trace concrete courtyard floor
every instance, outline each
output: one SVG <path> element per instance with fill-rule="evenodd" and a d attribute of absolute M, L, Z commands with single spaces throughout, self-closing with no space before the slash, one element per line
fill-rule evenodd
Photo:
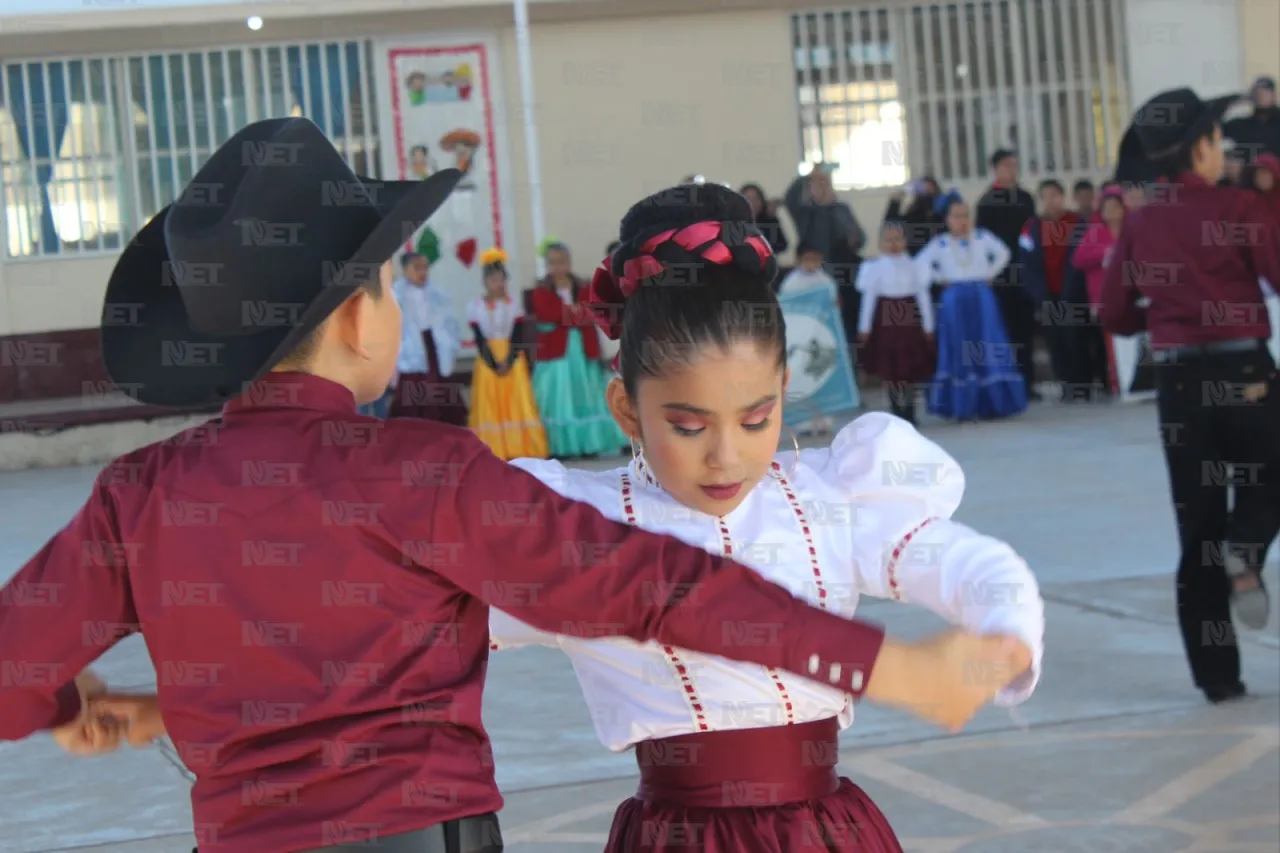
<path fill-rule="evenodd" d="M 963 736 L 947 737 L 900 715 L 864 705 L 843 741 L 842 771 L 869 791 L 892 820 L 910 853 L 1274 853 L 1280 849 L 1280 649 L 1276 617 L 1263 633 L 1241 635 L 1250 700 L 1211 708 L 1191 686 L 1173 619 L 1174 528 L 1152 405 L 1069 407 L 1038 405 L 1017 421 L 980 425 L 925 424 L 924 431 L 964 463 L 970 486 L 959 519 L 1014 543 L 1038 573 L 1048 604 L 1048 647 L 1043 685 L 1015 715 L 989 709 Z M 568 662 L 551 650 L 533 649 L 496 656 L 492 664 L 484 714 L 495 744 L 498 777 L 508 801 L 502 819 L 510 853 L 588 853 L 602 848 L 614 806 L 635 789 L 633 757 L 609 754 L 597 743 Z M 79 850 L 118 853 L 186 853 L 192 845 L 187 783 L 157 750 L 133 751 L 94 761 L 65 758 L 45 736 L 0 746 L 0 853 Z M 75 468 L 0 473 L 0 578 L 5 578 L 76 511 L 96 469 Z M 105 657 L 98 668 L 113 685 L 140 689 L 155 682 L 142 642 L 132 638 Z M 862 611 L 905 636 L 938 626 L 932 615 L 901 605 L 873 602 Z M 1268 569 L 1271 590 L 1280 588 L 1274 565 Z"/>

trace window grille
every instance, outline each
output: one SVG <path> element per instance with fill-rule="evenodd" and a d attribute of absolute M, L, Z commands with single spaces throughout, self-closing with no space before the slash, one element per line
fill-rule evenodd
<path fill-rule="evenodd" d="M 806 165 L 822 162 L 835 166 L 834 179 L 841 188 L 894 187 L 914 176 L 932 175 L 944 183 L 984 179 L 990 153 L 1003 146 L 1019 151 L 1024 171 L 1035 178 L 1053 175 L 1101 176 L 1110 173 L 1129 111 L 1122 0 L 978 0 L 897 5 L 863 5 L 791 16 L 802 149 Z"/>
<path fill-rule="evenodd" d="M 265 118 L 304 114 L 324 129 L 358 174 L 380 177 L 379 137 L 373 100 L 372 52 L 368 41 L 358 41 L 241 46 L 198 51 L 18 61 L 0 65 L 0 182 L 6 215 L 3 221 L 7 257 L 17 258 L 114 251 L 176 196 L 218 146 L 247 123 Z"/>

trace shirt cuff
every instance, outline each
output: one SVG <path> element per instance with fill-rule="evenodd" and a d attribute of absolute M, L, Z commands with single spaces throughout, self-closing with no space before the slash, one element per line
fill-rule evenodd
<path fill-rule="evenodd" d="M 811 680 L 843 690 L 856 700 L 860 699 L 870 683 L 872 672 L 885 639 L 885 629 L 881 626 L 863 621 L 851 621 L 831 614 L 830 621 L 811 626 L 802 640 L 787 651 L 795 657 L 795 662 L 786 668 L 803 675 L 807 675 Z"/>
<path fill-rule="evenodd" d="M 49 729 L 57 728 L 72 722 L 80 716 L 82 709 L 82 703 L 80 689 L 73 680 L 59 688 L 54 695 L 56 703 L 55 717 L 49 725 Z"/>

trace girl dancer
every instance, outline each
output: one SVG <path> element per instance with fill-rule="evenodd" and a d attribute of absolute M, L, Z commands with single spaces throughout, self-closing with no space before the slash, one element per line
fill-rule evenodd
<path fill-rule="evenodd" d="M 906 234 L 902 223 L 890 220 L 881 227 L 881 257 L 862 263 L 855 283 L 862 296 L 859 324 L 859 344 L 862 348 L 861 363 L 887 384 L 892 413 L 915 424 L 915 386 L 932 378 L 935 368 L 933 307 L 929 280 L 913 262 L 908 252 Z"/>
<path fill-rule="evenodd" d="M 938 201 L 948 231 L 932 239 L 914 260 L 931 282 L 944 285 L 938 320 L 938 363 L 929 400 L 929 411 L 941 417 L 968 420 L 998 418 L 1018 414 L 1027 408 L 1026 386 L 1018 371 L 1016 354 L 1009 341 L 990 282 L 1009 265 L 1011 254 L 1003 242 L 984 229 L 973 227 L 968 206 L 954 189 Z"/>
<path fill-rule="evenodd" d="M 787 382 L 785 329 L 771 285 L 777 266 L 742 197 L 707 184 L 693 197 L 684 187 L 659 193 L 633 207 L 621 224 L 622 246 L 596 271 L 591 300 L 611 338 L 621 338 L 620 376 L 608 385 L 609 409 L 633 442 L 633 461 L 627 468 L 593 472 L 531 459 L 514 462 L 566 496 L 595 506 L 607 516 L 736 557 L 778 584 L 847 617 L 863 594 L 918 603 L 974 630 L 1017 636 L 1025 646 L 1027 668 L 1005 673 L 1000 701 L 1009 705 L 1027 698 L 1038 680 L 1044 611 L 1033 574 L 1009 546 L 951 521 L 965 484 L 957 463 L 904 422 L 876 412 L 845 426 L 828 448 L 776 454 Z M 615 637 L 587 641 L 542 633 L 495 610 L 490 612 L 493 649 L 539 644 L 560 648 L 570 655 L 603 744 L 616 751 L 635 747 L 641 774 L 640 792 L 617 808 L 607 853 L 799 853 L 814 850 L 898 853 L 901 849 L 884 816 L 855 783 L 837 777 L 837 734 L 853 722 L 849 697 L 823 683 L 831 675 L 814 662 L 813 681 L 675 648 Z M 887 482 L 885 466 L 907 464 L 939 472 L 937 477 Z M 768 624 L 728 625 L 748 642 L 768 642 Z M 846 517 L 819 522 L 811 514 L 817 506 Z"/>
<path fill-rule="evenodd" d="M 531 303 L 538 325 L 537 363 L 533 374 L 533 388 L 553 457 L 564 458 L 597 455 L 604 452 L 615 452 L 627 442 L 605 408 L 603 392 L 608 380 L 600 360 L 600 347 L 592 315 L 586 304 L 589 288 L 571 273 L 571 255 L 564 244 L 552 241 L 543 249 L 548 274 L 532 292 Z"/>
<path fill-rule="evenodd" d="M 470 404 L 469 426 L 500 459 L 508 460 L 519 457 L 545 458 L 548 454 L 547 439 L 534 398 L 527 362 L 518 346 L 516 332 L 522 313 L 508 294 L 507 254 L 496 248 L 481 254 L 485 294 L 467 304 L 467 317 L 475 337 L 478 357 L 473 369 Z"/>
<path fill-rule="evenodd" d="M 1103 189 L 1098 213 L 1094 216 L 1080 244 L 1072 255 L 1071 264 L 1086 276 L 1086 285 L 1092 318 L 1096 321 L 1098 307 L 1107 265 L 1127 212 L 1123 189 L 1116 184 Z M 1119 381 L 1115 365 L 1114 344 L 1110 335 L 1103 333 L 1107 363 L 1107 379 L 1108 389 L 1111 394 L 1120 394 Z"/>

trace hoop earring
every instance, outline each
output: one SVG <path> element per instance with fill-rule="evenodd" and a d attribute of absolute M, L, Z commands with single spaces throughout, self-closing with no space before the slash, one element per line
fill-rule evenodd
<path fill-rule="evenodd" d="M 784 428 L 791 439 L 793 445 L 794 457 L 793 464 L 789 472 L 789 476 L 793 476 L 798 468 L 801 460 L 801 450 L 796 432 L 791 427 L 784 424 Z"/>
<path fill-rule="evenodd" d="M 642 459 L 643 452 L 642 449 L 638 449 L 638 442 L 634 437 L 630 437 L 629 441 L 633 463 L 635 463 L 638 467 L 643 464 Z"/>

